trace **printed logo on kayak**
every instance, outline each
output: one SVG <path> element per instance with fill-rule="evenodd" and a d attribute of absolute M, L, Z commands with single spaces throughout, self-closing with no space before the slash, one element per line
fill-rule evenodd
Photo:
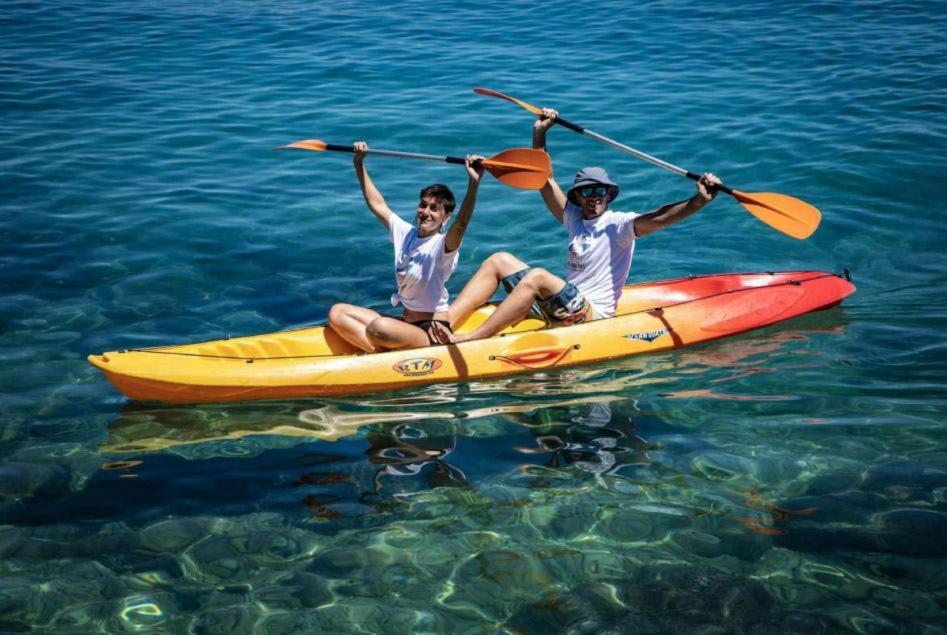
<path fill-rule="evenodd" d="M 412 358 L 400 361 L 393 366 L 393 370 L 407 377 L 421 376 L 433 373 L 443 365 L 441 360 L 434 358 L 419 357 L 421 358 Z"/>
<path fill-rule="evenodd" d="M 660 337 L 669 333 L 667 328 L 658 330 L 641 333 L 635 333 L 627 334 L 625 338 L 633 340 L 639 340 L 651 343 Z"/>

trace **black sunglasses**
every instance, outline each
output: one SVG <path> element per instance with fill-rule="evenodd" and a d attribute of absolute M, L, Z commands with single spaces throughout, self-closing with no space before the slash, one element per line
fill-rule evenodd
<path fill-rule="evenodd" d="M 606 197 L 609 191 L 609 187 L 602 185 L 598 185 L 596 186 L 588 186 L 582 187 L 577 190 L 581 196 L 587 198 L 593 196 Z"/>

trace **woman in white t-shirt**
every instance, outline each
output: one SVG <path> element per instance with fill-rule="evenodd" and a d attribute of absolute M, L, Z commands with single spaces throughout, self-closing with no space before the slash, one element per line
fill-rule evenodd
<path fill-rule="evenodd" d="M 569 236 L 567 274 L 565 280 L 542 268 L 532 268 L 507 252 L 496 253 L 487 258 L 451 306 L 452 322 L 457 324 L 492 296 L 498 284 L 502 283 L 509 295 L 482 325 L 467 333 L 450 337 L 454 343 L 491 336 L 532 312 L 552 326 L 565 326 L 596 319 L 613 317 L 630 268 L 636 239 L 679 222 L 695 213 L 714 198 L 720 180 L 711 173 L 704 174 L 697 183 L 697 193 L 689 199 L 665 205 L 649 213 L 619 212 L 610 209 L 608 205 L 618 196 L 619 188 L 602 168 L 588 167 L 578 172 L 568 193 L 564 193 L 551 176 L 541 191 L 542 198 L 557 221 L 566 227 Z M 533 147 L 546 150 L 546 131 L 555 123 L 558 112 L 545 108 L 533 128 Z"/>
<path fill-rule="evenodd" d="M 397 290 L 391 297 L 392 306 L 403 304 L 403 319 L 386 317 L 371 309 L 342 303 L 333 305 L 329 313 L 329 326 L 342 338 L 366 352 L 425 346 L 441 342 L 450 332 L 446 283 L 456 266 L 459 248 L 465 231 L 471 219 L 483 170 L 481 155 L 467 156 L 468 188 L 457 217 L 447 232 L 442 234 L 455 206 L 454 196 L 447 186 L 436 183 L 421 190 L 415 226 L 398 217 L 388 206 L 366 171 L 364 161 L 368 147 L 365 142 L 357 142 L 355 146 L 354 167 L 368 208 L 387 229 L 394 247 L 394 261 Z"/>

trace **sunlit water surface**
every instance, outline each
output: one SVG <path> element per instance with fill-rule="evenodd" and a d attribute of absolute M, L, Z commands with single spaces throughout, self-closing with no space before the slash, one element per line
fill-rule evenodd
<path fill-rule="evenodd" d="M 260 633 L 337 632 L 939 632 L 947 619 L 947 461 L 943 178 L 947 157 L 947 73 L 943 2 L 692 3 L 481 3 L 469 9 L 450 3 L 133 3 L 7 2 L 0 26 L 0 327 L 0 631 Z M 272 153 L 271 147 L 306 137 L 437 154 L 492 153 L 529 142 L 530 116 L 516 106 L 472 94 L 478 84 L 559 108 L 566 117 L 697 171 L 712 169 L 738 188 L 794 194 L 822 208 L 823 227 L 807 242 L 786 238 L 723 199 L 683 225 L 640 241 L 631 277 L 634 282 L 708 272 L 851 268 L 859 289 L 844 306 L 730 340 L 594 367 L 344 399 L 173 408 L 127 402 L 84 360 L 89 352 L 258 332 L 317 322 L 337 300 L 384 308 L 391 286 L 390 245 L 364 207 L 347 157 Z M 451 287 L 455 293 L 484 256 L 500 248 L 558 272 L 564 264 L 564 239 L 536 195 L 486 181 Z M 624 186 L 617 208 L 646 210 L 690 195 L 687 182 L 565 130 L 553 130 L 549 143 L 561 182 L 584 164 L 604 165 Z M 369 162 L 374 178 L 396 211 L 409 217 L 419 187 L 436 180 L 463 189 L 462 169 L 381 159 Z"/>

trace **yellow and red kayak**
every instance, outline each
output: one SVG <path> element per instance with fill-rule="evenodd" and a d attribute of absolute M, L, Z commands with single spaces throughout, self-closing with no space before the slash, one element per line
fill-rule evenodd
<path fill-rule="evenodd" d="M 856 289 L 845 276 L 812 271 L 795 272 L 705 275 L 625 286 L 615 317 L 566 327 L 547 328 L 543 322 L 528 318 L 490 338 L 462 343 L 368 354 L 360 353 L 325 326 L 190 344 L 108 352 L 87 357 L 90 363 L 104 372 L 113 385 L 130 399 L 174 403 L 220 402 L 329 396 L 397 389 L 424 384 L 469 380 L 601 362 L 627 356 L 668 350 L 730 336 L 836 305 Z M 490 303 L 482 307 L 456 329 L 462 333 L 483 322 L 496 306 Z"/>

